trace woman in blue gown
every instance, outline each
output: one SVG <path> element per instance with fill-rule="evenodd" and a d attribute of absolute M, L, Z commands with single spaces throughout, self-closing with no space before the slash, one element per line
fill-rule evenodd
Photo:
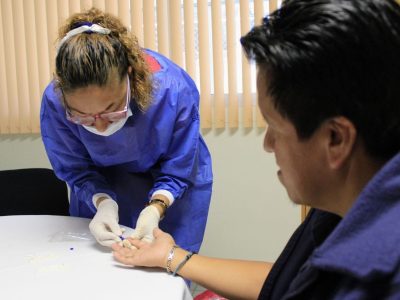
<path fill-rule="evenodd" d="M 135 228 L 134 238 L 152 240 L 153 229 L 158 226 L 173 235 L 179 245 L 197 252 L 202 241 L 206 224 L 212 189 L 212 171 L 210 154 L 199 132 L 199 95 L 195 84 L 185 71 L 160 54 L 139 47 L 136 39 L 116 17 L 93 8 L 85 12 L 72 15 L 58 33 L 60 38 L 57 51 L 55 78 L 44 91 L 41 108 L 41 132 L 46 151 L 53 168 L 59 178 L 67 182 L 70 188 L 70 215 L 91 218 L 90 229 L 98 242 L 106 247 L 121 240 L 122 231 L 119 224 Z"/>

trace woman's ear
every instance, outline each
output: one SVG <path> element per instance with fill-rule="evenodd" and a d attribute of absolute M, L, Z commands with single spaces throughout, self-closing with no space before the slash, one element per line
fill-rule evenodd
<path fill-rule="evenodd" d="M 326 145 L 327 155 L 328 162 L 330 167 L 334 169 L 339 169 L 348 158 L 350 157 L 355 145 L 357 136 L 357 131 L 353 123 L 348 119 L 342 116 L 338 117 L 335 117 L 327 121 L 323 126 L 326 126 L 327 140 L 328 141 Z"/>

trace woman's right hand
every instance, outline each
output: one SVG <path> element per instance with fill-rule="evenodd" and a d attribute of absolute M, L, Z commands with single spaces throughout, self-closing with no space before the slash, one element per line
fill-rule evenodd
<path fill-rule="evenodd" d="M 90 223 L 89 228 L 91 232 L 96 239 L 101 245 L 109 247 L 116 242 L 120 242 L 121 240 L 122 231 L 118 223 L 119 218 L 118 215 L 118 204 L 113 200 L 108 198 L 103 200 L 99 203 L 97 208 L 97 212 Z"/>
<path fill-rule="evenodd" d="M 130 249 L 122 246 L 116 243 L 111 246 L 114 251 L 113 254 L 116 260 L 126 265 L 134 266 L 153 267 L 157 267 L 166 268 L 167 257 L 171 249 L 175 244 L 175 242 L 172 236 L 164 232 L 158 228 L 155 228 L 153 232 L 154 237 L 154 241 L 150 243 L 137 239 L 127 238 L 131 245 L 135 246 Z"/>

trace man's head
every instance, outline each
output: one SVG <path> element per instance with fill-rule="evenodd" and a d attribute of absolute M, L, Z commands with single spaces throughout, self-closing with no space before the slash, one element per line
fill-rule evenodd
<path fill-rule="evenodd" d="M 306 204 L 341 214 L 346 212 L 362 188 L 383 162 L 395 155 L 400 149 L 400 40 L 400 8 L 394 0 L 286 0 L 280 9 L 264 20 L 261 26 L 256 27 L 240 40 L 248 57 L 256 61 L 259 72 L 257 81 L 260 108 L 269 125 L 264 142 L 265 150 L 274 152 L 280 169 L 278 175 L 293 202 Z"/>
<path fill-rule="evenodd" d="M 344 116 L 353 123 L 357 131 L 357 137 L 362 140 L 368 153 L 374 157 L 385 160 L 391 157 L 400 150 L 400 6 L 393 0 L 288 0 L 283 3 L 282 8 L 263 20 L 263 24 L 255 28 L 240 40 L 249 58 L 255 60 L 261 72 L 265 72 L 268 83 L 267 93 L 271 95 L 275 107 L 282 115 L 293 123 L 300 139 L 308 139 L 325 120 L 337 116 Z"/>

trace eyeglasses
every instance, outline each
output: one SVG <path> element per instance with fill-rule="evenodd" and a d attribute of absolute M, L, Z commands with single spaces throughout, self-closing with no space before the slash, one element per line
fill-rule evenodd
<path fill-rule="evenodd" d="M 97 115 L 86 115 L 84 116 L 72 115 L 69 109 L 66 104 L 66 119 L 75 124 L 87 126 L 92 126 L 95 122 L 97 118 L 109 121 L 110 123 L 126 118 L 128 111 L 128 106 L 130 101 L 130 97 L 131 93 L 129 76 L 127 74 L 127 90 L 126 103 L 124 109 L 120 111 L 96 114 Z"/>

